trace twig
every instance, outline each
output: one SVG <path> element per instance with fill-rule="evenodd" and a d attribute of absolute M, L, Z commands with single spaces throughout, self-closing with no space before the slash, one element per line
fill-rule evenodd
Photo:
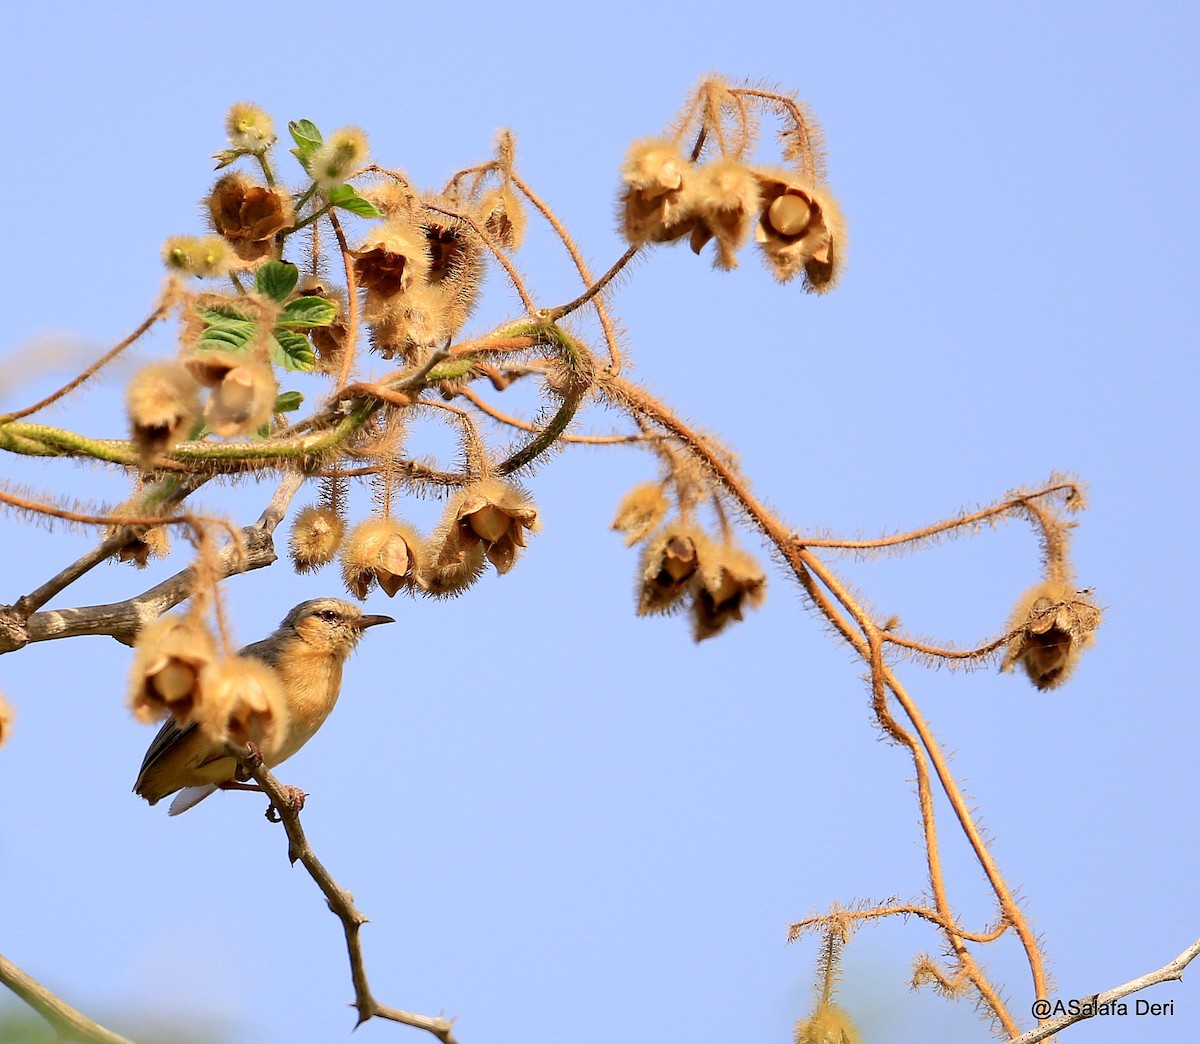
<path fill-rule="evenodd" d="M 1170 962 L 1158 970 L 1139 977 L 1106 991 L 1081 1000 L 1081 1010 L 1076 1013 L 1067 1013 L 1044 1022 L 1035 1029 L 1012 1039 L 1008 1044 L 1036 1044 L 1071 1025 L 1093 1016 L 1086 1013 L 1089 1008 L 1093 1015 L 1097 1009 L 1161 982 L 1182 980 L 1182 972 L 1200 953 L 1200 940 L 1197 940 Z"/>
<path fill-rule="evenodd" d="M 127 645 L 132 645 L 141 628 L 190 596 L 192 592 L 193 567 L 189 566 L 139 595 L 118 603 L 36 612 L 29 616 L 23 628 L 26 643 L 86 635 L 108 635 Z M 271 565 L 277 558 L 273 541 L 273 533 L 302 482 L 303 476 L 290 474 L 280 483 L 270 503 L 257 522 L 242 529 L 238 540 L 224 547 L 217 556 L 212 576 L 218 579 Z M 0 611 L 0 623 L 12 624 L 12 611 Z M 0 653 L 14 650 L 4 639 L 0 635 Z"/>
<path fill-rule="evenodd" d="M 369 920 L 355 907 L 351 894 L 339 886 L 314 852 L 301 825 L 299 813 L 294 809 L 291 793 L 262 765 L 255 766 L 243 760 L 242 765 L 270 798 L 273 807 L 268 810 L 268 819 L 274 813 L 282 823 L 288 838 L 288 858 L 293 865 L 299 860 L 324 895 L 330 909 L 343 925 L 355 995 L 354 1006 L 358 1012 L 358 1026 L 376 1016 L 427 1031 L 446 1044 L 457 1044 L 451 1020 L 408 1012 L 380 1004 L 370 992 L 360 938 L 360 928 Z"/>
<path fill-rule="evenodd" d="M 0 981 L 37 1012 L 52 1026 L 61 1038 L 100 1044 L 133 1044 L 127 1038 L 120 1036 L 88 1018 L 62 1000 L 0 954 Z"/>

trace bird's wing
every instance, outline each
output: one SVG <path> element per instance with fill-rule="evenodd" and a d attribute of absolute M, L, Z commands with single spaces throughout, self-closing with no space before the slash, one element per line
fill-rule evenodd
<path fill-rule="evenodd" d="M 139 793 L 147 773 L 150 768 L 185 738 L 197 729 L 198 725 L 194 722 L 181 729 L 173 717 L 167 719 L 149 746 L 140 769 L 134 788 L 134 793 Z"/>

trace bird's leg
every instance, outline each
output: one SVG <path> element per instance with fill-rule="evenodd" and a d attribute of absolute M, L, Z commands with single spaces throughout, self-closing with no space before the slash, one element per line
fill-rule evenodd
<path fill-rule="evenodd" d="M 263 756 L 259 747 L 252 742 L 247 742 L 245 753 L 240 756 L 244 763 L 239 763 L 236 770 L 235 779 L 243 783 L 249 780 L 254 769 L 262 765 L 263 761 Z"/>
<path fill-rule="evenodd" d="M 232 790 L 262 792 L 263 788 L 257 784 L 246 783 L 239 780 L 229 780 L 217 784 L 218 788 L 224 790 Z"/>

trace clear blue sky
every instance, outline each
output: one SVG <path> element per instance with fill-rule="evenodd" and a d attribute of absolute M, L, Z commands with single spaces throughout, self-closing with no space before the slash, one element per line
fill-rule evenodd
<path fill-rule="evenodd" d="M 1200 933 L 1194 874 L 1200 847 L 1195 809 L 1194 554 L 1182 545 L 1196 514 L 1197 15 L 1193 5 L 1117 3 L 654 5 L 108 5 L 26 5 L 6 15 L 6 58 L 0 73 L 6 355 L 39 338 L 93 356 L 138 324 L 160 287 L 162 239 L 202 229 L 198 211 L 229 103 L 252 99 L 277 117 L 366 127 L 375 158 L 430 186 L 488 154 L 497 128 L 513 128 L 525 177 L 552 201 L 598 267 L 620 253 L 611 210 L 617 170 L 628 141 L 658 131 L 702 73 L 770 80 L 798 90 L 824 122 L 831 178 L 851 225 L 851 260 L 841 289 L 819 300 L 775 284 L 753 259 L 726 275 L 682 249 L 653 252 L 615 298 L 638 379 L 737 450 L 758 492 L 799 528 L 868 535 L 922 524 L 1065 469 L 1088 481 L 1093 501 L 1075 536 L 1076 569 L 1109 613 L 1072 684 L 1041 694 L 1017 676 L 903 672 L 948 749 L 1045 944 L 1062 997 L 1099 991 L 1167 962 Z M 722 638 L 694 648 L 682 621 L 633 618 L 631 553 L 606 529 L 619 496 L 655 466 L 632 450 L 584 450 L 557 457 L 532 482 L 546 525 L 517 569 L 450 603 L 369 601 L 400 623 L 365 640 L 331 723 L 279 773 L 312 794 L 304 819 L 316 850 L 372 920 L 364 935 L 373 989 L 385 1004 L 457 1016 L 461 1042 L 784 1041 L 810 1001 L 814 944 L 785 945 L 787 924 L 833 903 L 921 894 L 924 878 L 909 760 L 877 739 L 858 666 L 776 575 L 765 608 Z M 21 715 L 0 766 L 0 951 L 91 1014 L 135 1035 L 154 1018 L 229 1044 L 341 1041 L 354 1023 L 341 930 L 253 796 L 223 794 L 176 821 L 128 792 L 150 735 L 122 709 L 129 651 L 106 639 L 44 644 L 0 660 L 0 685 Z M 1032 536 L 1016 526 L 900 559 L 843 568 L 872 603 L 918 632 L 968 643 L 998 630 L 1038 567 Z M 991 1039 L 971 1011 L 904 988 L 913 953 L 940 949 L 937 936 L 915 923 L 863 930 L 848 947 L 841 997 L 875 1044 Z M 340 589 L 333 572 L 298 579 L 281 564 L 227 585 L 240 640 L 261 638 L 295 601 Z M 91 544 L 90 536 L 26 528 L 9 518 L 0 601 L 14 601 Z M 1175 1017 L 1095 1021 L 1064 1040 L 1191 1042 L 1200 1008 L 1195 974 L 1148 996 L 1175 1002 Z M 10 479 L 116 500 L 124 487 L 78 466 L 2 461 Z M 968 925 L 991 920 L 986 893 L 942 810 L 954 907 Z M 178 567 L 179 559 L 144 574 L 106 565 L 69 592 L 65 605 L 121 600 Z M 120 434 L 119 378 L 51 416 L 97 436 Z M 521 262 L 549 305 L 575 293 L 544 239 Z M 0 407 L 19 406 L 64 377 L 48 354 L 30 383 L 0 373 Z M 1028 987 L 1012 945 L 985 957 L 1018 1009 Z M 270 491 L 252 486 L 202 503 L 253 518 Z M 355 1040 L 419 1040 L 418 1032 L 374 1021 Z M 494 293 L 472 329 L 503 319 L 506 299 Z M 171 351 L 163 330 L 137 358 Z"/>

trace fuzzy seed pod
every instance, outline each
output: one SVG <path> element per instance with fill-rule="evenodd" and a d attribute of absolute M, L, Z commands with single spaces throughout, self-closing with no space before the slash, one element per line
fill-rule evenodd
<path fill-rule="evenodd" d="M 676 520 L 659 530 L 644 547 L 638 574 L 638 616 L 673 612 L 680 607 L 682 597 L 697 586 L 702 562 L 709 545 L 708 538 L 698 527 Z"/>
<path fill-rule="evenodd" d="M 145 568 L 150 558 L 161 559 L 166 557 L 169 552 L 170 540 L 166 526 L 154 526 L 143 529 L 116 552 L 118 560 L 122 562 L 131 562 L 139 569 Z M 111 513 L 116 516 L 144 516 L 154 514 L 153 510 L 146 505 L 142 497 L 136 496 L 118 505 Z M 110 525 L 105 528 L 106 538 L 114 535 L 122 526 Z"/>
<path fill-rule="evenodd" d="M 761 208 L 761 194 L 758 181 L 751 169 L 736 160 L 724 158 L 705 165 L 697 170 L 690 184 L 689 196 L 692 208 L 699 222 L 693 230 L 690 239 L 692 250 L 698 254 L 709 239 L 716 237 L 718 252 L 713 264 L 717 267 L 728 270 L 737 267 L 736 252 L 746 243 Z"/>
<path fill-rule="evenodd" d="M 1001 671 L 1012 671 L 1019 662 L 1035 686 L 1042 691 L 1064 684 L 1073 671 L 1083 650 L 1093 643 L 1095 630 L 1102 618 L 1101 609 L 1085 594 L 1066 581 L 1045 580 L 1026 591 L 1017 603 L 1009 620 L 1008 630 L 1017 632 L 1011 640 L 1001 665 Z"/>
<path fill-rule="evenodd" d="M 423 542 L 413 527 L 390 518 L 372 518 L 361 523 L 350 533 L 342 552 L 343 576 L 347 589 L 362 601 L 376 582 L 390 598 L 402 589 L 411 593 L 419 587 L 424 555 Z"/>
<path fill-rule="evenodd" d="M 506 249 L 516 251 L 522 243 L 527 221 L 525 208 L 521 200 L 512 190 L 508 184 L 503 184 L 484 195 L 479 204 L 479 212 L 484 226 L 489 234 L 498 244 Z"/>
<path fill-rule="evenodd" d="M 418 220 L 425 238 L 430 265 L 426 282 L 437 298 L 437 309 L 445 328 L 445 337 L 454 337 L 468 319 L 478 297 L 484 273 L 484 242 L 467 222 L 431 209 L 433 205 L 453 210 L 455 204 L 441 197 L 425 199 Z"/>
<path fill-rule="evenodd" d="M 373 228 L 358 249 L 351 252 L 357 283 L 366 290 L 368 322 L 386 301 L 397 295 L 406 292 L 415 283 L 423 283 L 429 270 L 429 256 L 423 234 L 406 215 L 399 215 Z"/>
<path fill-rule="evenodd" d="M 0 693 L 0 748 L 2 748 L 11 734 L 13 722 L 15 718 L 15 712 L 11 704 L 7 701 L 2 693 Z"/>
<path fill-rule="evenodd" d="M 135 643 L 127 703 L 134 716 L 142 723 L 149 723 L 171 714 L 181 725 L 189 722 L 205 700 L 203 674 L 216 655 L 215 643 L 204 626 L 188 616 L 161 617 L 141 629 Z"/>
<path fill-rule="evenodd" d="M 280 749 L 287 735 L 288 715 L 282 685 L 276 672 L 262 661 L 251 657 L 237 655 L 211 662 L 205 666 L 202 682 L 206 700 L 196 712 L 196 719 L 203 731 L 214 740 L 241 746 L 251 742 L 256 744 L 266 759 L 271 759 Z"/>
<path fill-rule="evenodd" d="M 340 547 L 346 526 L 336 512 L 326 507 L 310 505 L 299 511 L 293 524 L 289 542 L 289 549 L 295 571 L 301 574 L 317 570 L 332 560 Z"/>
<path fill-rule="evenodd" d="M 193 237 L 189 236 L 174 236 L 165 241 L 163 249 L 163 261 L 169 269 L 200 278 L 213 278 L 225 275 L 233 265 L 235 256 L 229 244 L 220 236 Z"/>
<path fill-rule="evenodd" d="M 520 550 L 526 546 L 526 531 L 533 532 L 541 528 L 537 510 L 527 491 L 514 483 L 488 476 L 465 487 L 449 501 L 434 538 L 456 531 L 466 545 L 478 543 L 499 574 L 505 574 L 511 569 Z"/>
<path fill-rule="evenodd" d="M 426 546 L 425 563 L 420 575 L 420 587 L 425 594 L 436 597 L 452 597 L 461 594 L 481 577 L 487 565 L 483 545 L 478 541 L 467 541 L 458 527 L 451 527 L 439 538 L 433 537 Z"/>
<path fill-rule="evenodd" d="M 692 167 L 673 144 L 659 139 L 644 139 L 632 144 L 620 173 L 626 188 L 619 202 L 624 236 L 631 245 L 640 245 L 646 242 L 665 242 L 675 240 L 691 232 L 696 225 L 687 189 Z"/>
<path fill-rule="evenodd" d="M 431 346 L 444 343 L 450 336 L 450 317 L 445 313 L 443 297 L 424 282 L 413 284 L 406 292 L 390 298 L 375 313 L 369 322 L 371 350 L 388 360 L 398 355 L 411 364 Z"/>
<path fill-rule="evenodd" d="M 848 1013 L 839 1007 L 830 1003 L 821 1003 L 808 1019 L 799 1020 L 794 1027 L 794 1044 L 861 1044 L 862 1038 L 859 1031 L 850 1018 Z"/>
<path fill-rule="evenodd" d="M 763 251 L 766 262 L 780 282 L 787 282 L 803 271 L 805 291 L 823 293 L 833 288 L 844 265 L 846 234 L 840 207 L 824 187 L 818 189 L 791 172 L 773 168 L 758 168 L 756 172 L 762 194 L 763 209 L 753 236 Z"/>
<path fill-rule="evenodd" d="M 766 576 L 754 557 L 745 551 L 729 545 L 709 547 L 711 552 L 702 561 L 692 607 L 693 637 L 698 642 L 717 635 L 733 620 L 742 621 L 744 608 L 757 608 L 765 599 Z"/>
<path fill-rule="evenodd" d="M 333 131 L 311 156 L 308 166 L 310 175 L 320 188 L 327 189 L 343 183 L 359 168 L 365 164 L 368 151 L 366 134 L 358 127 L 346 127 Z"/>
<path fill-rule="evenodd" d="M 624 533 L 626 546 L 630 546 L 643 540 L 660 524 L 670 507 L 670 503 L 663 493 L 662 485 L 658 483 L 643 483 L 634 487 L 622 498 L 611 528 Z"/>
<path fill-rule="evenodd" d="M 204 416 L 209 429 L 218 436 L 228 438 L 253 434 L 270 421 L 278 391 L 277 381 L 270 365 L 260 359 L 214 350 L 195 353 L 185 361 L 185 365 L 198 381 L 211 389 L 210 396 L 204 410 Z"/>
<path fill-rule="evenodd" d="M 126 391 L 127 410 L 131 426 L 131 439 L 138 452 L 143 468 L 148 469 L 156 458 L 189 435 L 200 414 L 199 387 L 190 373 L 176 362 L 147 363 L 131 380 Z"/>
<path fill-rule="evenodd" d="M 273 236 L 294 225 L 294 213 L 290 197 L 283 191 L 258 185 L 242 174 L 232 173 L 218 179 L 206 203 L 214 229 L 228 241 L 242 262 L 251 263 L 263 261 L 273 252 Z"/>
<path fill-rule="evenodd" d="M 231 145 L 237 150 L 257 155 L 264 153 L 276 140 L 272 119 L 264 110 L 255 105 L 247 103 L 235 103 L 226 114 L 225 126 Z"/>

